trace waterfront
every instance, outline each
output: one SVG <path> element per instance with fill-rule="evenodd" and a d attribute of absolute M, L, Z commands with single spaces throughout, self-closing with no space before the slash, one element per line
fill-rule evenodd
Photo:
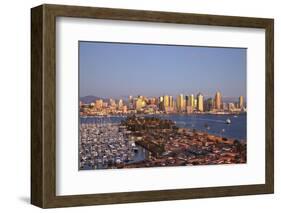
<path fill-rule="evenodd" d="M 151 116 L 170 120 L 175 121 L 177 126 L 184 128 L 188 128 L 195 129 L 212 134 L 219 136 L 221 136 L 243 140 L 246 140 L 247 131 L 246 126 L 247 120 L 247 116 L 245 112 L 244 114 L 234 115 L 223 115 L 197 114 L 187 115 L 175 114 L 167 115 L 163 114 L 159 115 L 144 115 L 151 118 Z M 86 123 L 119 123 L 128 116 L 116 116 L 112 116 L 108 117 L 94 116 L 80 117 L 81 124 Z M 227 125 L 226 123 L 226 119 L 231 119 L 231 124 Z"/>
<path fill-rule="evenodd" d="M 128 131 L 122 126 L 118 123 L 83 123 L 80 127 L 80 131 L 79 142 L 80 140 L 79 149 L 80 163 L 79 168 L 83 170 L 96 169 L 102 169 L 113 168 L 117 165 L 121 163 L 131 164 L 132 163 L 137 163 L 145 160 L 148 154 L 148 152 L 142 147 L 136 144 L 133 139 L 132 141 L 129 136 L 130 131 Z"/>
<path fill-rule="evenodd" d="M 111 169 L 177 166 L 232 164 L 247 163 L 247 109 L 246 76 L 246 48 L 220 48 L 168 45 L 156 45 L 130 44 L 99 42 L 79 42 L 79 163 L 79 170 L 92 169 Z"/>
<path fill-rule="evenodd" d="M 246 114 L 238 115 L 174 115 L 118 116 L 104 116 L 106 117 L 95 116 L 81 117 L 79 146 L 80 156 L 79 169 L 83 170 L 96 169 L 129 168 L 164 166 L 195 165 L 202 165 L 232 163 L 246 163 Z M 231 119 L 231 123 L 227 124 L 225 119 Z"/>

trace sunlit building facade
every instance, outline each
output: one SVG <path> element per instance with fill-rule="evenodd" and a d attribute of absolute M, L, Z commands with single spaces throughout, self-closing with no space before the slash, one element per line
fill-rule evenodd
<path fill-rule="evenodd" d="M 239 107 L 241 110 L 244 106 L 244 100 L 243 96 L 239 96 Z"/>
<path fill-rule="evenodd" d="M 179 111 L 183 111 L 185 107 L 184 104 L 184 98 L 183 94 L 181 94 L 177 96 L 177 110 Z"/>
<path fill-rule="evenodd" d="M 189 97 L 189 102 L 188 106 L 191 106 L 193 109 L 194 105 L 194 96 L 192 93 Z"/>
<path fill-rule="evenodd" d="M 103 105 L 103 100 L 102 99 L 98 99 L 97 101 L 96 99 L 95 105 L 96 109 L 102 109 Z"/>
<path fill-rule="evenodd" d="M 197 96 L 197 110 L 201 112 L 205 111 L 204 110 L 204 98 L 202 94 L 200 92 Z"/>
<path fill-rule="evenodd" d="M 216 110 L 220 110 L 222 106 L 222 97 L 220 92 L 216 92 L 214 102 L 214 107 Z"/>

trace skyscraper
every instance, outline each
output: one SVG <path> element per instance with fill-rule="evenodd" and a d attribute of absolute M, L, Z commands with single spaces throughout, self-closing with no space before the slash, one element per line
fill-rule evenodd
<path fill-rule="evenodd" d="M 169 97 L 170 96 L 166 95 L 164 97 L 164 105 L 165 109 L 167 107 L 169 107 Z"/>
<path fill-rule="evenodd" d="M 244 102 L 243 104 L 244 101 L 243 96 L 239 96 L 239 107 L 241 110 L 244 106 Z"/>
<path fill-rule="evenodd" d="M 189 97 L 189 106 L 194 107 L 194 96 L 192 93 Z"/>
<path fill-rule="evenodd" d="M 177 98 L 177 107 L 178 111 L 183 111 L 185 107 L 184 106 L 184 98 L 183 94 L 180 94 Z"/>
<path fill-rule="evenodd" d="M 133 104 L 133 96 L 130 95 L 128 99 L 129 103 L 129 104 Z"/>
<path fill-rule="evenodd" d="M 169 96 L 169 105 L 172 109 L 174 107 L 173 104 L 173 97 L 171 96 Z"/>
<path fill-rule="evenodd" d="M 160 96 L 158 101 L 159 109 L 163 111 L 164 109 L 164 97 L 162 96 Z"/>
<path fill-rule="evenodd" d="M 111 107 L 116 107 L 116 103 L 114 99 L 110 98 L 109 101 Z"/>
<path fill-rule="evenodd" d="M 118 108 L 122 108 L 123 106 L 123 100 L 121 98 L 118 103 Z"/>
<path fill-rule="evenodd" d="M 222 102 L 222 97 L 220 92 L 216 92 L 214 102 L 214 108 L 218 110 L 222 109 L 221 108 Z"/>
<path fill-rule="evenodd" d="M 189 104 L 189 96 L 187 94 L 185 97 L 186 106 L 189 106 L 190 102 Z"/>
<path fill-rule="evenodd" d="M 146 102 L 144 100 L 143 96 L 138 96 L 137 100 L 136 101 L 136 106 L 135 107 L 137 111 L 138 109 L 138 111 L 142 109 L 142 108 L 146 106 Z"/>
<path fill-rule="evenodd" d="M 143 105 L 143 100 L 141 98 L 137 98 L 136 103 L 136 110 L 140 111 L 142 109 Z"/>
<path fill-rule="evenodd" d="M 212 98 L 208 98 L 206 102 L 206 105 L 205 110 L 210 111 L 212 111 L 214 107 L 214 102 Z"/>
<path fill-rule="evenodd" d="M 202 94 L 200 92 L 197 96 L 197 110 L 201 112 L 205 111 L 204 110 L 204 105 L 203 107 L 204 102 L 204 98 Z"/>

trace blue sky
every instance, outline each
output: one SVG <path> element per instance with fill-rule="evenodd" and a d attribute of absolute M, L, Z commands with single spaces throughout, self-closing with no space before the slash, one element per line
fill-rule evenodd
<path fill-rule="evenodd" d="M 196 94 L 200 92 L 206 97 L 214 96 L 216 91 L 220 91 L 224 97 L 237 97 L 241 95 L 246 96 L 246 49 L 242 48 L 225 48 L 186 46 L 164 45 L 136 44 L 92 42 L 79 41 L 79 73 L 80 97 L 91 95 L 107 98 L 123 98 L 131 95 L 135 96 L 142 95 L 150 97 L 154 96 L 158 97 L 165 94 L 176 96 L 181 93 L 186 94 Z"/>

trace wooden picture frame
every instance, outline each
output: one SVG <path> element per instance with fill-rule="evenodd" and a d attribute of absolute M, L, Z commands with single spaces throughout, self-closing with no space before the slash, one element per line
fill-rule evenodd
<path fill-rule="evenodd" d="M 119 9 L 85 7 L 75 6 L 51 5 L 45 4 L 31 9 L 31 120 L 31 204 L 44 208 L 75 206 L 108 204 L 142 202 L 186 199 L 259 194 L 274 193 L 274 23 L 273 19 L 241 17 L 177 13 Z M 265 29 L 266 39 L 266 59 L 266 131 L 266 145 L 265 154 L 266 152 L 265 184 L 200 188 L 132 192 L 112 193 L 60 196 L 56 196 L 56 66 L 56 17 L 89 18 L 134 21 L 186 24 L 218 26 L 257 28 Z"/>

